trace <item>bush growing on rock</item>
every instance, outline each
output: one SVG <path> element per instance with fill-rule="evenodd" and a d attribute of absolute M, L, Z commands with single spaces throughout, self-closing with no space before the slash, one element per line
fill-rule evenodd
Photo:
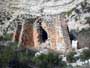
<path fill-rule="evenodd" d="M 67 66 L 65 62 L 61 60 L 63 59 L 60 57 L 59 58 L 57 54 L 49 53 L 47 54 L 42 54 L 33 58 L 33 60 L 37 65 L 38 66 L 40 67 L 38 68 L 56 68 L 54 67 L 61 68 L 65 68 Z"/>
<path fill-rule="evenodd" d="M 9 62 L 12 60 L 15 55 L 13 54 L 15 54 L 13 50 L 9 47 L 3 47 L 5 46 L 1 47 L 0 48 L 0 62 L 1 68 L 6 68 L 7 67 Z"/>
<path fill-rule="evenodd" d="M 83 61 L 88 60 L 90 59 L 90 49 L 86 49 L 82 51 L 80 55 L 80 59 Z"/>
<path fill-rule="evenodd" d="M 76 62 L 77 59 L 74 55 L 77 53 L 75 52 L 69 52 L 66 56 L 67 61 L 70 63 Z"/>

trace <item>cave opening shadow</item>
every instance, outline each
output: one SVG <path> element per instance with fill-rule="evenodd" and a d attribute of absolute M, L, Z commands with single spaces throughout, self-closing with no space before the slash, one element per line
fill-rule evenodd
<path fill-rule="evenodd" d="M 78 33 L 74 30 L 71 30 L 69 34 L 70 36 L 70 40 L 72 41 L 73 40 L 77 40 Z"/>
<path fill-rule="evenodd" d="M 40 26 L 40 42 L 43 43 L 48 39 L 48 35 L 46 31 L 41 27 L 43 26 Z"/>

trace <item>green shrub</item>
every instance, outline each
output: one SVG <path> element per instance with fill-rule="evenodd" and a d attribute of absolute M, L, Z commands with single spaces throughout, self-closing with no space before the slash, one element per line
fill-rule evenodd
<path fill-rule="evenodd" d="M 20 51 L 22 52 L 18 52 L 17 55 L 19 61 L 23 62 L 28 60 L 29 58 L 28 54 L 24 51 Z"/>
<path fill-rule="evenodd" d="M 69 63 L 76 62 L 77 59 L 73 56 L 77 53 L 75 52 L 69 52 L 66 56 L 66 58 Z"/>
<path fill-rule="evenodd" d="M 14 50 L 18 48 L 18 46 L 17 48 L 18 42 L 9 42 L 11 43 L 6 44 Z"/>
<path fill-rule="evenodd" d="M 14 44 L 15 47 L 15 44 L 14 43 L 10 45 L 6 46 L 0 46 L 0 66 L 3 66 L 1 67 L 0 68 L 4 67 L 2 68 L 7 68 L 9 63 L 13 61 L 11 60 L 13 60 L 23 63 L 27 61 L 31 61 L 35 54 L 35 52 L 31 50 L 19 48 L 17 50 L 16 46 L 15 48 L 13 48 L 13 44 Z"/>
<path fill-rule="evenodd" d="M 50 54 L 45 55 L 47 54 L 42 54 L 33 58 L 33 60 L 39 67 L 40 68 L 53 68 L 57 67 L 64 68 L 67 66 L 65 62 L 61 60 L 63 59 L 61 57 L 59 58 L 57 54 L 49 53 Z"/>
<path fill-rule="evenodd" d="M 0 47 L 0 63 L 3 67 L 7 66 L 10 61 L 12 60 L 15 55 L 13 54 L 15 54 L 13 50 L 9 47 Z"/>
<path fill-rule="evenodd" d="M 84 61 L 90 59 L 90 49 L 85 49 L 85 51 L 84 49 L 82 53 L 81 51 L 80 58 L 83 62 Z"/>
<path fill-rule="evenodd" d="M 29 60 L 32 61 L 33 56 L 34 58 L 35 52 L 34 51 L 26 49 L 24 49 L 20 50 L 18 53 L 17 51 L 17 56 L 18 60 L 22 62 L 29 61 Z"/>
<path fill-rule="evenodd" d="M 12 39 L 11 34 L 5 34 L 3 38 L 3 40 L 7 40 L 5 41 L 10 40 Z"/>

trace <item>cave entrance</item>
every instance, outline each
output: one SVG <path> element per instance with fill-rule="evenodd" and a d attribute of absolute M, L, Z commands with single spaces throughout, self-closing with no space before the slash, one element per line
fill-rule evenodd
<path fill-rule="evenodd" d="M 42 27 L 41 25 L 40 27 L 40 43 L 44 43 L 48 38 L 48 34 L 47 33 Z"/>
<path fill-rule="evenodd" d="M 77 36 L 78 36 L 77 32 L 75 30 L 71 30 L 69 36 L 70 34 L 70 40 L 72 41 L 73 40 L 77 40 Z"/>

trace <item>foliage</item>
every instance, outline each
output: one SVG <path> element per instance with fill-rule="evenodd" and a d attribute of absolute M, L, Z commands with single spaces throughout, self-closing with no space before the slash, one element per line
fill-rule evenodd
<path fill-rule="evenodd" d="M 15 44 L 13 43 L 7 46 L 0 46 L 0 68 L 7 68 L 10 63 L 10 66 L 15 65 L 19 65 L 21 68 L 20 64 L 21 66 L 24 62 L 32 60 L 32 57 L 34 57 L 35 53 L 33 50 L 24 49 L 20 48 L 17 49 L 15 46 Z M 27 66 L 27 62 L 26 64 L 23 66 Z M 14 46 L 15 48 L 13 48 Z M 16 44 L 17 44 L 17 43 L 16 42 Z M 14 63 L 14 64 L 13 65 L 13 63 Z M 22 66 L 22 68 L 23 68 L 23 67 Z"/>
<path fill-rule="evenodd" d="M 8 45 L 10 47 L 14 50 L 18 49 L 17 48 L 18 42 L 9 42 Z"/>
<path fill-rule="evenodd" d="M 33 58 L 33 60 L 39 67 L 40 68 L 53 68 L 58 67 L 65 68 L 66 67 L 66 63 L 64 61 L 63 62 L 61 57 L 59 58 L 57 54 L 50 53 L 48 54 L 42 54 L 38 56 Z"/>
<path fill-rule="evenodd" d="M 20 62 L 21 61 L 22 62 L 28 60 L 28 58 L 29 58 L 27 53 L 25 52 L 27 51 L 22 51 L 18 53 L 17 52 L 17 56 Z"/>
<path fill-rule="evenodd" d="M 84 18 L 88 21 L 85 22 L 88 23 L 90 26 L 90 17 L 89 17 Z"/>
<path fill-rule="evenodd" d="M 71 15 L 75 8 L 72 8 L 70 11 L 66 12 L 66 15 L 69 16 Z"/>
<path fill-rule="evenodd" d="M 4 34 L 3 40 L 6 40 L 7 41 L 12 39 L 11 34 Z"/>
<path fill-rule="evenodd" d="M 69 63 L 76 62 L 77 58 L 76 58 L 73 56 L 77 53 L 75 52 L 71 51 L 73 52 L 69 52 L 66 56 L 66 58 Z"/>
<path fill-rule="evenodd" d="M 83 62 L 84 61 L 90 59 L 90 49 L 85 49 L 85 51 L 84 49 L 82 53 L 81 51 L 80 58 Z"/>
<path fill-rule="evenodd" d="M 17 57 L 19 60 L 19 61 L 23 62 L 31 60 L 29 61 L 31 61 L 35 54 L 35 52 L 31 50 L 25 49 L 23 49 L 18 52 L 17 53 Z"/>
<path fill-rule="evenodd" d="M 47 60 L 47 56 L 44 54 L 39 55 L 41 56 L 35 57 L 34 56 L 33 60 L 36 64 L 37 65 L 41 68 L 47 68 L 47 66 L 46 66 L 48 62 Z"/>
<path fill-rule="evenodd" d="M 15 55 L 14 56 L 14 51 L 10 48 L 12 47 L 0 47 L 0 64 L 3 66 L 7 66 L 10 60 L 12 60 L 12 59 Z"/>
<path fill-rule="evenodd" d="M 3 39 L 3 36 L 0 36 L 0 41 L 4 40 Z"/>

